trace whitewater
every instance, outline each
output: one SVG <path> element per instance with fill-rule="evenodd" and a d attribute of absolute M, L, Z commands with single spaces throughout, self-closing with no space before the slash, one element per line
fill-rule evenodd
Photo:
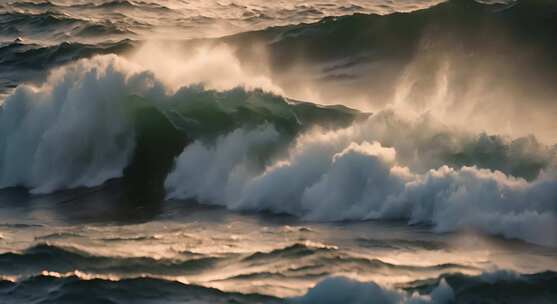
<path fill-rule="evenodd" d="M 557 5 L 551 1 L 273 1 L 124 1 L 32 0 L 0 3 L 0 299 L 6 303 L 76 303 L 162 303 L 539 303 L 557 302 L 557 111 L 557 42 Z"/>

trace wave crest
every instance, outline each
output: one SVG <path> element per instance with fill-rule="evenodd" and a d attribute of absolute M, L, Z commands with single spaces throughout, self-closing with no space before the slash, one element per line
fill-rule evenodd
<path fill-rule="evenodd" d="M 15 93 L 7 98 L 0 113 L 0 150 L 2 154 L 0 161 L 0 187 L 21 185 L 31 188 L 33 193 L 44 193 L 65 187 L 96 186 L 111 178 L 120 176 L 133 151 L 134 145 L 134 134 L 130 123 L 126 120 L 121 101 L 127 96 L 125 92 L 134 91 L 128 87 L 146 75 L 135 75 L 125 70 L 124 65 L 114 55 L 89 61 L 83 61 L 54 73 L 42 87 L 20 86 Z"/>
<path fill-rule="evenodd" d="M 214 137 L 242 126 L 256 125 L 266 121 L 290 136 L 315 124 L 326 126 L 347 125 L 363 113 L 343 107 L 321 107 L 313 104 L 294 101 L 259 90 L 247 90 L 242 88 L 220 91 L 210 90 L 200 85 L 190 84 L 173 91 L 154 74 L 143 67 L 115 55 L 104 55 L 81 60 L 53 71 L 44 84 L 38 87 L 27 85 L 19 86 L 14 93 L 8 96 L 0 109 L 0 187 L 22 186 L 32 189 L 32 193 L 45 193 L 68 188 L 97 186 L 112 178 L 121 177 L 128 166 L 134 162 L 143 162 L 134 166 L 130 174 L 142 173 L 159 176 L 159 168 L 143 171 L 137 168 L 151 168 L 144 162 L 158 159 L 158 164 L 170 162 L 184 146 L 188 138 Z M 167 175 L 166 166 L 161 165 L 163 175 Z"/>
<path fill-rule="evenodd" d="M 531 182 L 498 171 L 466 166 L 453 168 L 445 165 L 422 172 L 412 169 L 413 162 L 428 162 L 428 155 L 409 161 L 398 156 L 399 149 L 411 151 L 417 147 L 404 147 L 413 140 L 387 147 L 375 139 L 379 128 L 373 126 L 374 116 L 362 125 L 335 131 L 314 130 L 299 136 L 286 152 L 286 156 L 269 159 L 263 169 L 249 171 L 250 161 L 243 154 L 258 144 L 257 138 L 269 138 L 264 127 L 251 132 L 234 132 L 224 137 L 214 146 L 201 146 L 197 144 L 187 147 L 178 159 L 175 170 L 166 181 L 167 192 L 170 198 L 196 198 L 203 202 L 222 205 L 232 209 L 260 211 L 264 210 L 295 215 L 308 220 L 325 220 L 406 219 L 412 224 L 419 223 L 432 224 L 435 231 L 443 232 L 464 229 L 472 229 L 550 246 L 557 246 L 557 230 L 547 227 L 557 227 L 555 203 L 557 199 L 557 181 L 552 164 Z M 200 187 L 186 181 L 193 179 L 200 181 L 207 180 L 211 176 L 220 176 L 219 183 L 208 192 L 206 187 Z M 243 147 L 237 157 L 215 158 L 211 155 L 229 155 L 226 151 L 234 151 L 233 147 Z"/>

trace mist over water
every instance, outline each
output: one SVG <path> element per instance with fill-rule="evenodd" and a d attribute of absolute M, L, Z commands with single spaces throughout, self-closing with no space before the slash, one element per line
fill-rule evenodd
<path fill-rule="evenodd" d="M 557 195 L 557 88 L 556 60 L 557 6 L 551 1 L 293 1 L 87 1 L 34 1 L 2 3 L 0 9 L 0 296 L 7 303 L 71 303 L 95 293 L 89 302 L 146 303 L 156 297 L 160 302 L 213 303 L 472 303 L 484 301 L 518 303 L 550 303 L 556 301 Z"/>

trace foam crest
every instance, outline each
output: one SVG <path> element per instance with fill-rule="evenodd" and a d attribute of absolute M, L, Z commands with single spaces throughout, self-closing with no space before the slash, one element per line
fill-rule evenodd
<path fill-rule="evenodd" d="M 123 100 L 132 92 L 140 93 L 150 88 L 147 84 L 152 82 L 150 74 L 141 72 L 140 68 L 122 60 L 115 56 L 104 56 L 81 61 L 53 72 L 42 86 L 23 85 L 7 98 L 0 112 L 0 187 L 21 186 L 31 188 L 33 193 L 45 193 L 64 188 L 73 188 L 83 186 L 90 187 L 98 185 L 109 179 L 121 176 L 123 168 L 127 165 L 134 148 L 134 133 L 130 122 L 126 117 Z"/>
<path fill-rule="evenodd" d="M 242 64 L 232 48 L 223 43 L 212 46 L 184 47 L 176 44 L 165 43 L 163 44 L 158 41 L 151 41 L 145 43 L 136 51 L 131 60 L 151 71 L 170 88 L 176 90 L 182 87 L 200 83 L 209 89 L 214 89 L 222 91 L 231 90 L 237 87 L 243 87 L 247 89 L 261 89 L 279 94 L 283 93 L 281 88 L 274 84 L 271 78 L 264 75 L 252 73 Z"/>
<path fill-rule="evenodd" d="M 550 246 L 557 246 L 557 233 L 550 227 L 557 227 L 555 203 L 557 199 L 557 180 L 552 166 L 545 167 L 537 177 L 530 181 L 495 170 L 480 168 L 476 166 L 453 166 L 443 165 L 422 171 L 411 169 L 417 163 L 430 161 L 431 154 L 426 153 L 410 160 L 398 154 L 399 149 L 407 153 L 413 149 L 401 143 L 386 147 L 378 139 L 378 127 L 372 128 L 374 117 L 367 122 L 337 131 L 314 130 L 298 137 L 288 150 L 285 156 L 268 160 L 266 168 L 258 170 L 244 170 L 250 166 L 250 159 L 245 157 L 216 158 L 211 155 L 225 155 L 234 142 L 245 150 L 256 147 L 258 138 L 265 138 L 263 129 L 247 132 L 234 132 L 224 137 L 213 146 L 206 146 L 201 150 L 198 143 L 186 148 L 180 157 L 173 172 L 167 180 L 166 187 L 170 198 L 196 198 L 203 202 L 221 205 L 240 210 L 264 210 L 295 215 L 308 220 L 324 220 L 331 221 L 381 219 L 406 219 L 411 224 L 432 224 L 434 231 L 441 232 L 469 229 Z M 190 182 L 199 172 L 219 177 L 219 183 L 207 193 L 206 188 Z M 184 179 L 177 176 L 189 176 Z"/>
<path fill-rule="evenodd" d="M 411 303 L 415 304 L 436 303 L 452 303 L 454 300 L 454 293 L 451 287 L 447 284 L 445 280 L 441 280 L 438 286 L 433 289 L 430 294 L 425 295 L 413 294 L 409 294 L 402 291 L 387 288 L 380 286 L 373 282 L 366 283 L 353 280 L 342 277 L 331 277 L 320 282 L 312 288 L 302 297 L 292 299 L 290 303 L 297 303 L 301 304 L 310 303 L 321 303 L 325 304 L 346 303 L 377 303 L 394 304 Z"/>
<path fill-rule="evenodd" d="M 249 163 L 248 157 L 255 148 L 277 141 L 279 135 L 273 127 L 267 125 L 253 130 L 238 129 L 227 135 L 219 137 L 215 143 L 220 149 L 215 149 L 198 141 L 188 146 L 176 161 L 176 165 L 179 170 L 175 170 L 166 178 L 165 185 L 168 190 L 167 198 L 196 197 L 203 201 L 214 202 L 224 205 L 233 200 L 235 195 L 240 191 L 246 179 L 253 174 L 253 167 Z"/>

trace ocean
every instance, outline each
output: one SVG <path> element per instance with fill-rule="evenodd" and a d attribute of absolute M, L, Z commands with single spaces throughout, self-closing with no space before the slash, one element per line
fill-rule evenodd
<path fill-rule="evenodd" d="M 178 0 L 0 0 L 0 303 L 258 303 L 329 304 L 372 303 L 557 303 L 557 2 L 550 0 L 358 0 L 200 1 Z"/>

